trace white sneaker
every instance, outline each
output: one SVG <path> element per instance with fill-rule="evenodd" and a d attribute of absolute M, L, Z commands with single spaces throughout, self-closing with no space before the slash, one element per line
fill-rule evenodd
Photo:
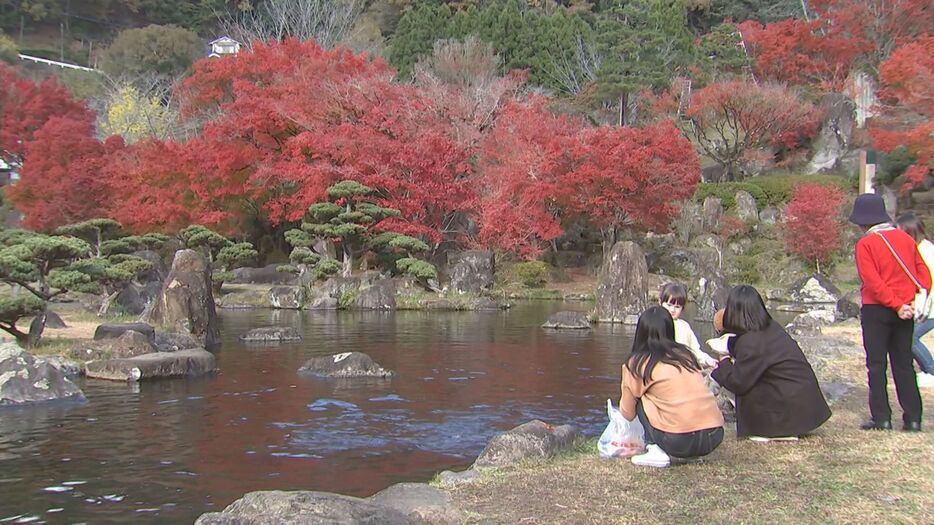
<path fill-rule="evenodd" d="M 659 447 L 655 444 L 649 444 L 646 448 L 646 453 L 631 457 L 631 461 L 634 465 L 659 468 L 669 467 L 671 463 L 670 457 Z"/>
<path fill-rule="evenodd" d="M 771 437 L 771 438 L 756 436 L 750 436 L 748 439 L 753 442 L 766 443 L 776 441 L 785 442 L 792 441 L 798 441 L 799 437 L 795 436 L 777 437 Z"/>
<path fill-rule="evenodd" d="M 934 388 L 934 375 L 923 372 L 917 372 L 917 384 L 919 388 Z"/>

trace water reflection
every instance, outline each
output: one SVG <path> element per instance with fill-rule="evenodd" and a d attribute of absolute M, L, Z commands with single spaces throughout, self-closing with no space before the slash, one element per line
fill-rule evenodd
<path fill-rule="evenodd" d="M 430 479 L 438 470 L 468 465 L 493 434 L 532 419 L 572 424 L 595 436 L 604 426 L 606 397 L 618 397 L 619 366 L 629 349 L 632 328 L 603 324 L 590 331 L 554 331 L 538 328 L 552 311 L 588 308 L 582 303 L 528 302 L 505 312 L 347 312 L 225 311 L 221 318 L 223 342 L 216 352 L 220 374 L 194 380 L 170 380 L 134 385 L 88 380 L 81 383 L 89 402 L 82 406 L 0 412 L 0 520 L 36 518 L 50 522 L 126 523 L 188 523 L 203 512 L 220 509 L 247 491 L 273 489 L 304 489 L 368 495 L 398 481 Z M 331 380 L 297 375 L 297 369 L 310 357 L 346 351 L 362 351 L 398 374 L 390 380 Z M 251 328 L 278 324 L 296 327 L 304 334 L 304 342 L 278 345 L 244 345 L 236 338 Z M 694 324 L 701 339 L 705 328 Z"/>

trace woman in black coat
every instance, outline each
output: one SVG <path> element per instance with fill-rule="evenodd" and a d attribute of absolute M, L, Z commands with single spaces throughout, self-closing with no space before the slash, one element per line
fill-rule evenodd
<path fill-rule="evenodd" d="M 810 433 L 829 419 L 831 412 L 824 398 L 813 370 L 798 345 L 768 313 L 761 297 L 753 287 L 741 284 L 730 291 L 724 314 L 724 331 L 737 334 L 730 340 L 729 354 L 720 360 L 718 367 L 712 373 L 712 377 L 721 385 L 734 393 L 736 397 L 737 436 L 741 437 L 762 438 L 793 438 Z"/>

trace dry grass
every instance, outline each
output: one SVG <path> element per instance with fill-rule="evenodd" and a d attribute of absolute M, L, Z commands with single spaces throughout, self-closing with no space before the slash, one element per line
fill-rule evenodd
<path fill-rule="evenodd" d="M 823 371 L 856 385 L 848 395 L 833 406 L 834 416 L 815 435 L 796 443 L 761 444 L 737 440 L 730 430 L 723 444 L 703 463 L 656 470 L 634 466 L 627 461 L 599 459 L 593 442 L 586 443 L 583 448 L 550 461 L 529 462 L 519 466 L 485 474 L 480 482 L 450 489 L 455 502 L 468 513 L 467 523 L 916 523 L 934 523 L 934 427 L 922 434 L 865 432 L 857 429 L 867 414 L 863 356 L 846 355 Z M 859 327 L 833 327 L 828 334 L 859 340 Z M 926 404 L 934 404 L 934 392 L 922 391 Z M 899 414 L 894 391 L 890 393 L 895 414 Z"/>

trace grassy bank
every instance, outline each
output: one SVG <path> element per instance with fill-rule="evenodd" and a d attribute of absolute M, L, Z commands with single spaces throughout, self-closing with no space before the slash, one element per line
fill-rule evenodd
<path fill-rule="evenodd" d="M 928 423 L 922 435 L 899 432 L 869 433 L 857 429 L 867 415 L 864 363 L 861 355 L 846 355 L 825 371 L 853 385 L 851 391 L 833 406 L 834 416 L 813 436 L 796 443 L 761 444 L 736 440 L 732 429 L 721 446 L 703 463 L 660 469 L 638 468 L 627 461 L 599 459 L 594 441 L 551 461 L 530 462 L 484 475 L 480 482 L 450 489 L 456 504 L 467 512 L 471 523 L 932 523 L 934 507 L 934 425 Z M 858 337 L 858 328 L 841 328 L 834 335 Z M 921 391 L 927 406 L 934 406 L 934 391 Z M 897 420 L 900 416 L 893 388 L 889 390 Z"/>

